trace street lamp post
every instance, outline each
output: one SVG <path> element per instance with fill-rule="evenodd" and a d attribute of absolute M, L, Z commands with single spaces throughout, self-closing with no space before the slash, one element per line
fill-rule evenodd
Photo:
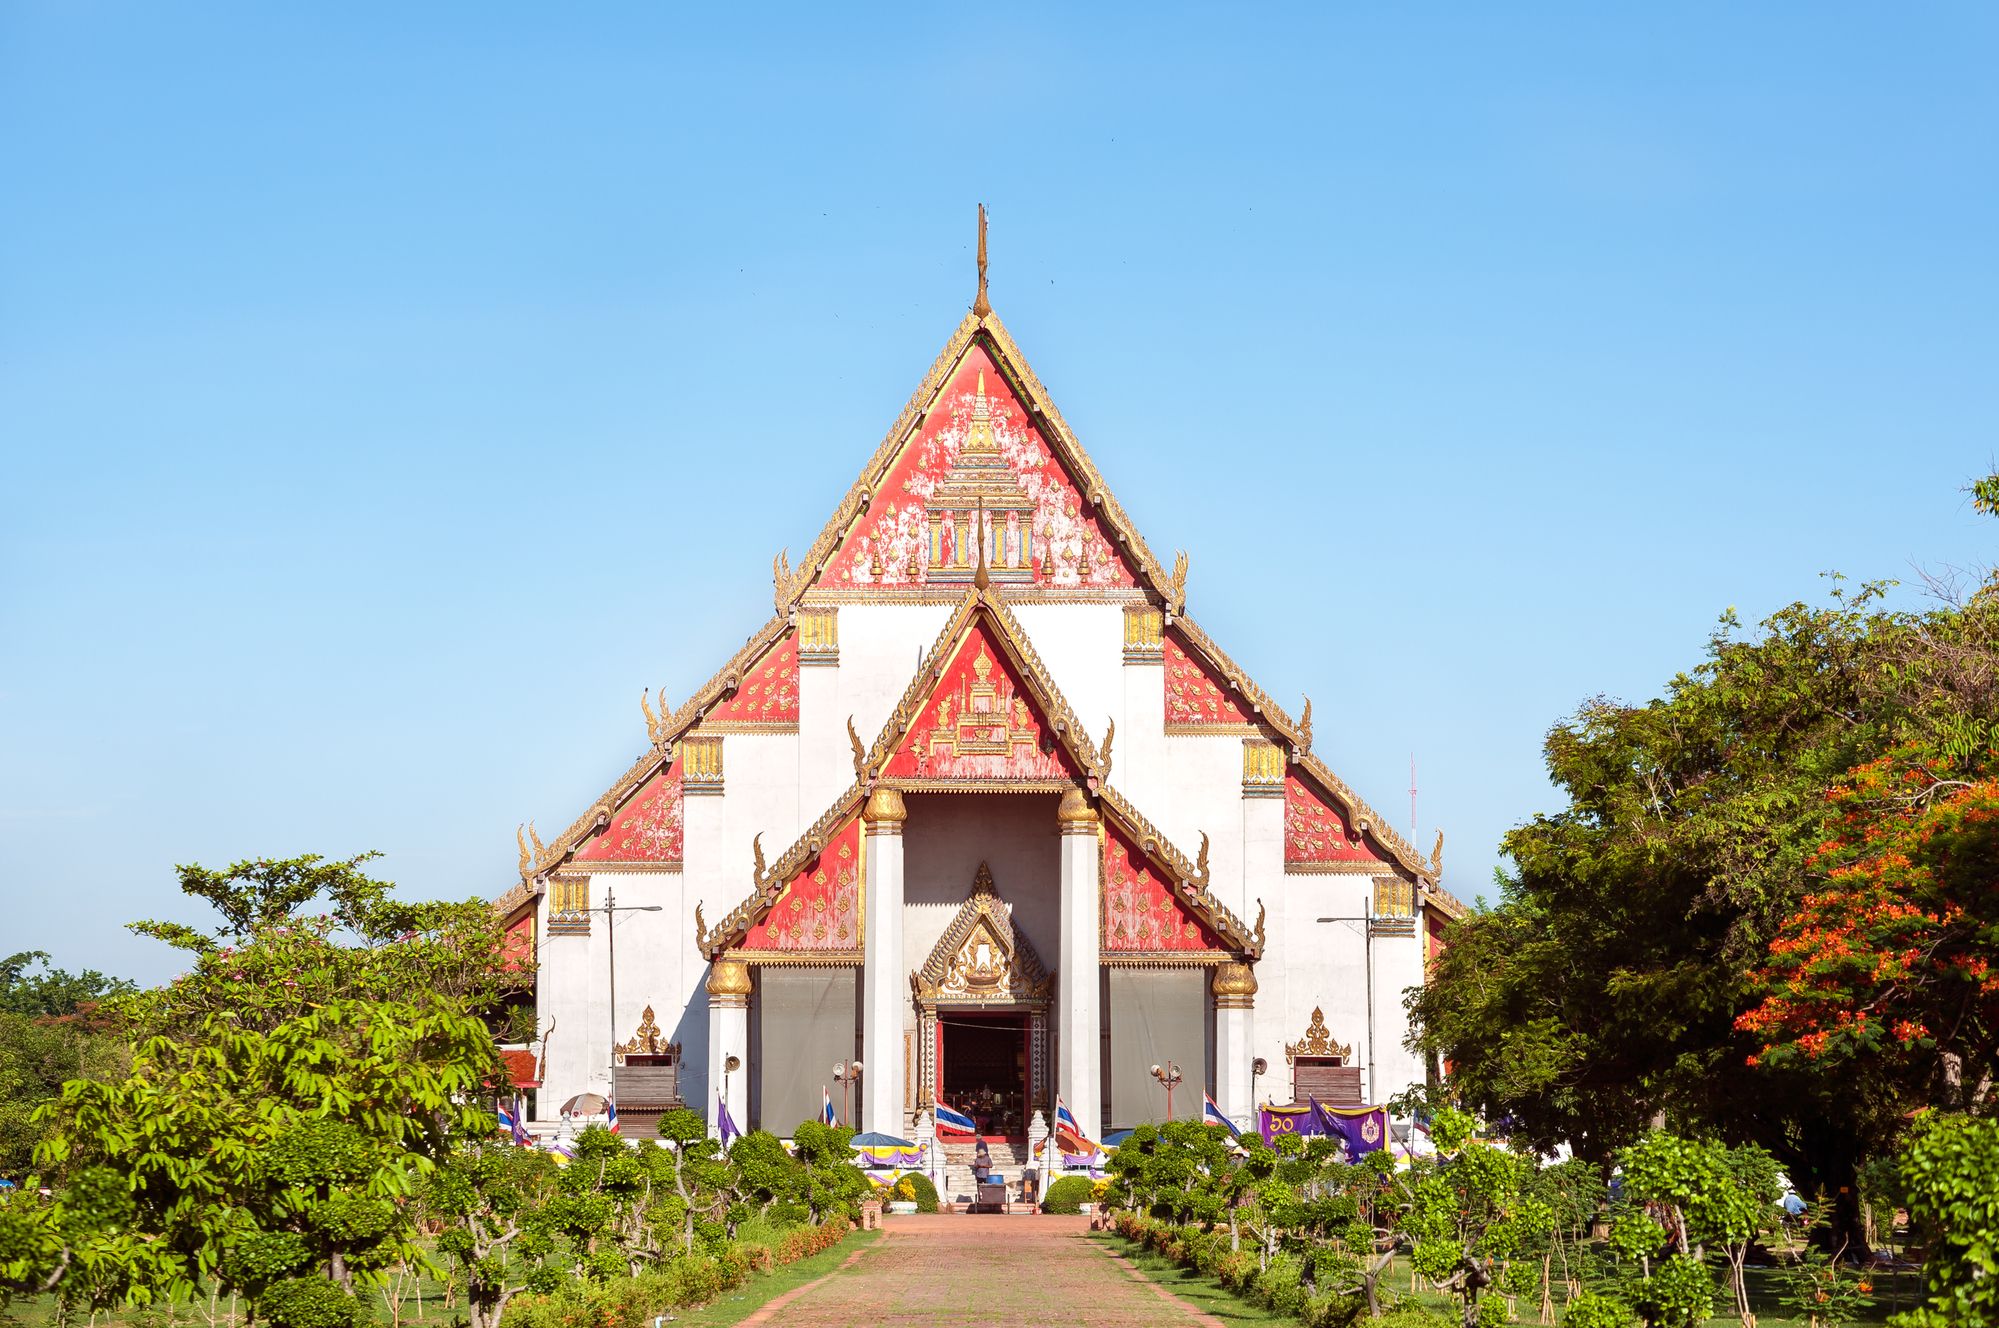
<path fill-rule="evenodd" d="M 1157 1064 L 1150 1067 L 1150 1074 L 1165 1087 L 1167 1098 L 1167 1115 L 1169 1123 L 1173 1118 L 1172 1099 L 1174 1086 L 1181 1082 L 1184 1077 L 1179 1067 L 1173 1062 L 1169 1060 L 1163 1067 Z"/>
<path fill-rule="evenodd" d="M 728 1097 L 728 1083 L 730 1074 L 741 1068 L 741 1060 L 736 1054 L 727 1054 L 723 1063 L 723 1099 L 726 1104 Z"/>
<path fill-rule="evenodd" d="M 835 1080 L 842 1083 L 843 1092 L 842 1105 L 842 1122 L 850 1121 L 850 1092 L 852 1083 L 860 1077 L 864 1068 L 860 1060 L 836 1063 L 831 1071 Z"/>
<path fill-rule="evenodd" d="M 610 1076 L 613 1093 L 615 1092 L 615 1068 L 618 1044 L 617 1033 L 615 971 L 615 916 L 621 912 L 662 912 L 660 905 L 616 906 L 614 887 L 607 887 L 604 906 L 586 911 L 606 914 L 607 922 L 609 1000 L 609 1019 L 611 1027 L 610 1056 L 607 1072 Z"/>
<path fill-rule="evenodd" d="M 1359 924 L 1356 929 L 1363 938 L 1364 972 L 1364 983 L 1366 990 L 1366 1076 L 1365 1101 L 1375 1101 L 1376 1083 L 1375 1030 L 1372 952 L 1372 918 L 1370 914 L 1357 917 L 1320 917 L 1314 920 L 1318 923 L 1340 923 L 1352 926 Z"/>

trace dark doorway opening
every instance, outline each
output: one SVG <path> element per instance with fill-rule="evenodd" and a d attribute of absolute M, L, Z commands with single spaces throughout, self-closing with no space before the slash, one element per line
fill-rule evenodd
<path fill-rule="evenodd" d="M 1030 1022 L 1026 1013 L 964 1014 L 945 1012 L 938 1016 L 942 1096 L 947 1104 L 973 1117 L 982 1136 L 1019 1142 L 1027 1137 L 1027 1105 L 1030 1099 L 1028 1039 Z"/>

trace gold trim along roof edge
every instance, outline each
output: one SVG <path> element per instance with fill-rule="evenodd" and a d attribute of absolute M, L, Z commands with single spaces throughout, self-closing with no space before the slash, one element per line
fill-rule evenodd
<path fill-rule="evenodd" d="M 1452 917 L 1463 917 L 1467 907 L 1439 886 L 1439 873 L 1348 785 L 1310 751 L 1309 734 L 1183 611 L 1181 571 L 1167 575 L 996 313 L 967 313 L 959 322 L 900 413 L 803 558 L 775 590 L 779 611 L 701 688 L 662 725 L 666 734 L 570 827 L 534 857 L 521 878 L 525 882 L 559 867 L 589 833 L 604 823 L 644 781 L 670 761 L 673 743 L 790 628 L 792 615 L 885 478 L 914 429 L 928 413 L 960 358 L 983 332 L 996 352 L 996 362 L 1055 448 L 1083 484 L 1088 501 L 1107 519 L 1142 579 L 1188 641 L 1251 705 L 1258 723 L 1278 733 L 1290 744 L 1293 762 L 1335 799 L 1350 822 L 1388 850 L 1396 864 L 1428 888 Z"/>
<path fill-rule="evenodd" d="M 605 825 L 622 805 L 650 778 L 671 763 L 674 745 L 763 658 L 792 628 L 790 612 L 774 616 L 750 636 L 744 645 L 682 705 L 661 722 L 662 739 L 647 749 L 579 818 L 531 859 L 521 878 L 524 883 L 563 866 L 591 833 Z"/>
<path fill-rule="evenodd" d="M 710 960 L 735 945 L 776 906 L 792 876 L 840 830 L 860 807 L 939 681 L 966 628 L 982 613 L 996 626 L 996 643 L 1019 672 L 1054 733 L 1101 803 L 1146 855 L 1168 874 L 1182 902 L 1227 944 L 1252 959 L 1260 958 L 1264 946 L 1263 919 L 1251 930 L 1210 892 L 1206 838 L 1197 859 L 1192 860 L 1108 781 L 1109 763 L 1102 757 L 1032 645 L 1027 632 L 991 587 L 973 587 L 964 594 L 865 756 L 857 765 L 855 780 L 779 859 L 758 871 L 754 891 L 711 930 L 697 917 L 696 947 Z"/>

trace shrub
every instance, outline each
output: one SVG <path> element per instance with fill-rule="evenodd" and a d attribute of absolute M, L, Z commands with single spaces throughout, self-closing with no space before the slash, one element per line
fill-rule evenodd
<path fill-rule="evenodd" d="M 350 1328 L 363 1322 L 368 1316 L 364 1307 L 336 1284 L 323 1278 L 296 1277 L 280 1280 L 265 1290 L 259 1302 L 266 1322 L 277 1328 Z"/>
<path fill-rule="evenodd" d="M 1415 1304 L 1404 1304 L 1390 1310 L 1380 1317 L 1371 1321 L 1369 1328 L 1455 1328 L 1457 1321 Z"/>
<path fill-rule="evenodd" d="M 1569 1302 L 1562 1319 L 1565 1328 L 1626 1328 L 1632 1319 L 1630 1313 L 1615 1299 L 1593 1292 L 1585 1292 Z"/>
<path fill-rule="evenodd" d="M 1302 1263 L 1293 1255 L 1281 1254 L 1272 1260 L 1269 1267 L 1257 1280 L 1256 1290 L 1269 1309 L 1284 1314 L 1298 1314 L 1305 1304 L 1305 1294 L 1302 1284 Z"/>
<path fill-rule="evenodd" d="M 1246 1293 L 1255 1281 L 1259 1270 L 1259 1263 L 1256 1255 L 1247 1249 L 1227 1254 L 1219 1261 L 1215 1273 L 1219 1281 L 1229 1290 L 1238 1294 Z"/>
<path fill-rule="evenodd" d="M 1054 1214 L 1077 1214 L 1083 1202 L 1092 1202 L 1093 1184 L 1089 1178 L 1081 1176 L 1068 1176 L 1056 1180 L 1049 1186 L 1043 1201 L 1043 1211 Z"/>
<path fill-rule="evenodd" d="M 930 1177 L 922 1172 L 904 1172 L 896 1181 L 896 1198 L 902 1198 L 902 1188 L 909 1184 L 918 1212 L 936 1212 L 938 1208 L 938 1187 L 930 1183 Z"/>

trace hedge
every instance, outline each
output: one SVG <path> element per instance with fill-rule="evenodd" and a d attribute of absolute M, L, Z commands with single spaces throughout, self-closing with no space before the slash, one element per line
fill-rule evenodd
<path fill-rule="evenodd" d="M 504 1328 L 649 1328 L 653 1319 L 670 1311 L 703 1304 L 746 1283 L 751 1277 L 820 1252 L 839 1242 L 851 1228 L 846 1218 L 836 1217 L 814 1226 L 799 1226 L 777 1233 L 774 1239 L 735 1241 L 714 1254 L 694 1253 L 683 1255 L 637 1274 L 594 1281 L 572 1281 L 548 1295 L 523 1294 L 509 1304 Z"/>
<path fill-rule="evenodd" d="M 1042 1206 L 1044 1211 L 1053 1214 L 1077 1214 L 1081 1204 L 1092 1201 L 1093 1183 L 1089 1178 L 1081 1176 L 1067 1176 L 1056 1180 L 1048 1187 Z"/>
<path fill-rule="evenodd" d="M 1305 1284 L 1303 1263 L 1293 1254 L 1277 1254 L 1266 1270 L 1249 1251 L 1231 1251 L 1226 1230 L 1203 1230 L 1197 1225 L 1180 1225 L 1143 1215 L 1123 1211 L 1114 1219 L 1114 1230 L 1121 1236 L 1218 1281 L 1232 1293 L 1272 1311 L 1296 1317 L 1309 1328 L 1344 1328 L 1366 1324 L 1370 1328 L 1449 1328 L 1452 1321 L 1409 1302 L 1395 1307 L 1381 1319 L 1367 1321 L 1365 1300 L 1356 1296 L 1314 1295 Z"/>
<path fill-rule="evenodd" d="M 896 1179 L 895 1185 L 899 1188 L 905 1181 L 909 1182 L 915 1193 L 915 1199 L 918 1213 L 938 1213 L 940 1204 L 938 1192 L 928 1176 L 921 1172 L 912 1171 L 904 1173 Z"/>

